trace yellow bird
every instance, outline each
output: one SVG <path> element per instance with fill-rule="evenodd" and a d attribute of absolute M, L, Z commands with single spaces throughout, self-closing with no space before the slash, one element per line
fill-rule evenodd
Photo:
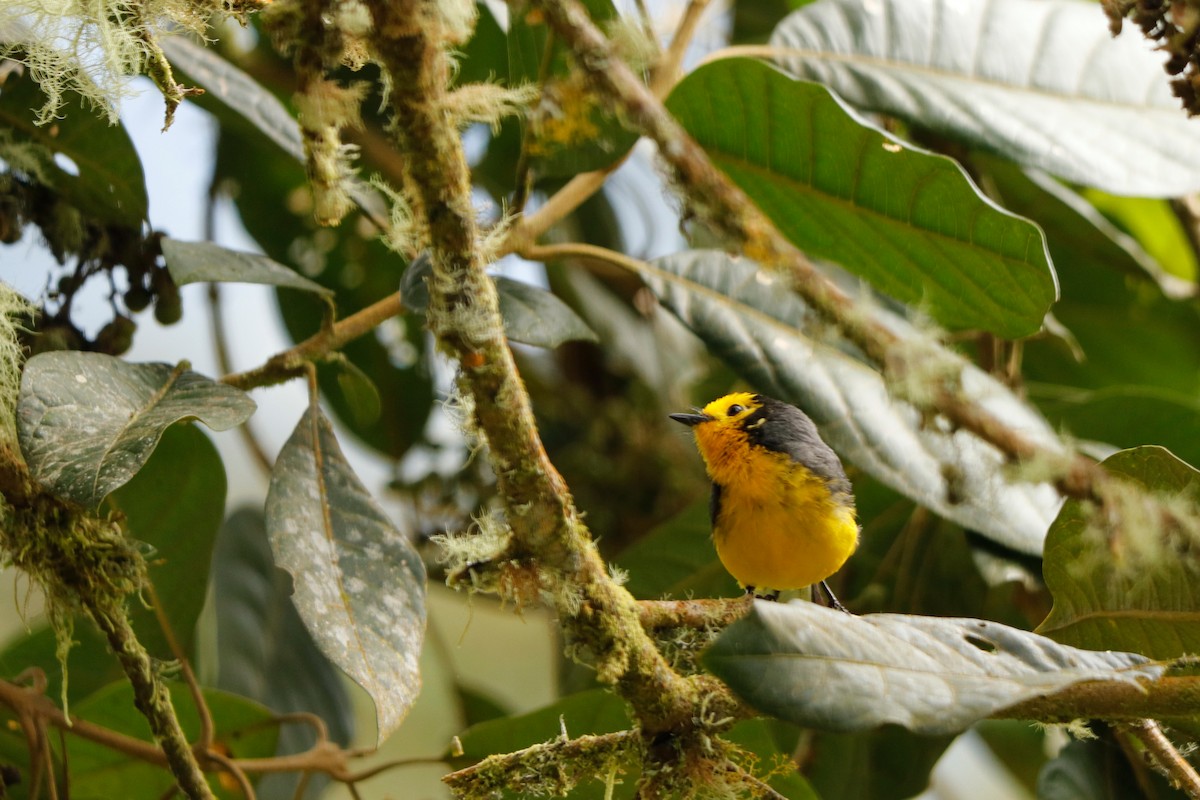
<path fill-rule="evenodd" d="M 712 401 L 698 413 L 670 414 L 671 419 L 690 426 L 712 482 L 711 511 L 714 544 L 722 564 L 748 592 L 774 599 L 780 592 L 820 584 L 835 608 L 845 610 L 824 581 L 841 567 L 857 547 L 859 535 L 852 489 L 838 456 L 820 437 L 812 420 L 795 406 L 758 394 L 740 391 Z"/>

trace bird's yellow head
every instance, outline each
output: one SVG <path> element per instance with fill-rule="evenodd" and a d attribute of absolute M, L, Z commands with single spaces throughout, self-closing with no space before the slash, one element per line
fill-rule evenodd
<path fill-rule="evenodd" d="M 764 397 L 748 392 L 736 392 L 717 399 L 709 403 L 696 414 L 670 414 L 672 419 L 692 427 L 697 445 L 711 476 L 718 480 L 728 470 L 740 471 L 749 466 L 745 461 L 750 442 L 749 432 L 765 421 L 765 416 L 756 413 L 764 407 Z"/>

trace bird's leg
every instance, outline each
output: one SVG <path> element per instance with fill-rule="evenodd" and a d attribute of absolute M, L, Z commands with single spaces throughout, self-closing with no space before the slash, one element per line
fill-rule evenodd
<path fill-rule="evenodd" d="M 830 607 L 848 614 L 852 614 L 838 599 L 831 589 L 826 581 L 823 580 L 818 583 L 828 598 Z"/>

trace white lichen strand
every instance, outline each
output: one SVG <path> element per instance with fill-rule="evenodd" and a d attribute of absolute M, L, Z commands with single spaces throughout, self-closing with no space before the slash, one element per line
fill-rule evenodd
<path fill-rule="evenodd" d="M 525 84 L 512 89 L 491 83 L 472 83 L 461 86 L 448 96 L 446 106 L 457 127 L 464 128 L 472 124 L 487 124 L 495 134 L 499 131 L 500 123 L 505 117 L 523 114 L 527 107 L 537 99 L 539 91 L 534 84 Z"/>
<path fill-rule="evenodd" d="M 132 94 L 129 79 L 142 73 L 154 54 L 153 37 L 170 28 L 202 33 L 206 21 L 201 12 L 203 4 L 177 0 L 11 0 L 0 4 L 0 28 L 10 33 L 10 40 L 0 47 L 0 56 L 25 62 L 47 99 L 37 113 L 37 125 L 45 124 L 58 116 L 66 102 L 67 92 L 77 93 L 89 105 L 104 113 L 112 124 L 117 123 L 119 99 Z"/>
<path fill-rule="evenodd" d="M 30 303 L 10 286 L 0 282 L 0 437 L 13 453 L 19 452 L 16 428 L 16 410 L 24 353 L 18 337 L 18 328 L 22 319 L 31 318 L 34 310 Z"/>

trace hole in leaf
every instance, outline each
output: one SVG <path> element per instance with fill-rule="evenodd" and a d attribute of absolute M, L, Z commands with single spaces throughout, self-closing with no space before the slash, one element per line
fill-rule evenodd
<path fill-rule="evenodd" d="M 965 634 L 964 639 L 973 646 L 985 652 L 992 653 L 996 652 L 998 648 L 994 643 L 987 639 L 973 634 Z"/>

